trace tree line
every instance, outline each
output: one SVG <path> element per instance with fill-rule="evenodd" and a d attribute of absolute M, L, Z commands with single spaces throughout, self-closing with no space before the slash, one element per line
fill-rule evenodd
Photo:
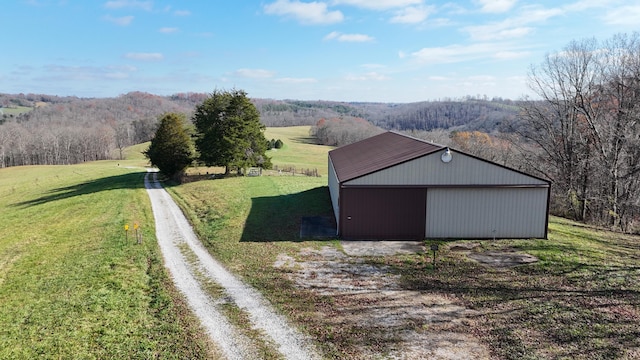
<path fill-rule="evenodd" d="M 86 99 L 74 97 L 61 97 L 38 94 L 20 94 L 14 95 L 0 94 L 0 104 L 4 107 L 16 106 L 31 107 L 32 110 L 16 115 L 3 113 L 0 125 L 0 167 L 27 165 L 60 165 L 107 159 L 121 158 L 125 147 L 151 140 L 157 127 L 159 114 L 172 111 L 192 114 L 195 104 L 202 97 L 188 98 L 181 97 L 172 99 L 141 92 L 132 92 L 115 98 L 93 99 Z"/>
<path fill-rule="evenodd" d="M 19 106 L 33 109 L 17 115 L 7 112 L 0 115 L 0 168 L 9 166 L 67 164 L 122 157 L 124 148 L 133 144 L 149 141 L 158 127 L 160 117 L 167 112 L 184 114 L 189 123 L 197 106 L 211 95 L 202 93 L 179 93 L 168 96 L 161 96 L 140 92 L 132 92 L 113 98 L 80 98 L 72 96 L 62 97 L 43 94 L 0 94 L 0 106 L 7 108 Z M 438 101 L 405 104 L 353 103 L 317 101 L 250 99 L 260 115 L 260 122 L 266 126 L 316 125 L 319 120 L 345 119 L 345 124 L 354 119 L 365 119 L 378 128 L 417 131 L 434 129 L 454 125 L 461 129 L 482 129 L 489 132 L 506 118 L 514 116 L 513 103 L 509 100 L 468 97 L 463 99 L 445 99 Z M 341 136 L 334 125 L 331 130 L 317 132 L 325 143 L 340 144 L 373 133 L 363 128 L 351 131 L 343 122 L 345 134 Z"/>
<path fill-rule="evenodd" d="M 521 153 L 527 161 L 535 164 L 539 173 L 553 180 L 554 199 L 553 206 L 555 211 L 566 216 L 624 231 L 638 231 L 640 218 L 640 34 L 634 33 L 630 35 L 620 34 L 601 42 L 594 39 L 573 41 L 559 52 L 547 55 L 540 65 L 532 67 L 529 78 L 529 86 L 543 101 L 528 101 L 523 104 L 519 118 L 512 125 L 512 129 L 519 137 L 517 144 L 534 144 Z"/>

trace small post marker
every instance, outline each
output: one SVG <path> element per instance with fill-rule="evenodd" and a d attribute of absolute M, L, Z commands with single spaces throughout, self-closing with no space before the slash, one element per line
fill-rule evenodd
<path fill-rule="evenodd" d="M 430 247 L 433 253 L 433 266 L 435 270 L 436 264 L 436 252 L 437 252 L 439 248 L 438 244 L 432 244 Z"/>
<path fill-rule="evenodd" d="M 136 221 L 136 223 L 134 223 L 135 236 L 136 236 L 137 244 L 141 244 L 142 240 L 141 236 L 141 232 L 139 235 L 138 231 L 139 225 Z"/>
<path fill-rule="evenodd" d="M 128 240 L 128 235 L 129 225 L 127 224 L 124 225 L 125 235 L 125 240 L 129 241 Z"/>

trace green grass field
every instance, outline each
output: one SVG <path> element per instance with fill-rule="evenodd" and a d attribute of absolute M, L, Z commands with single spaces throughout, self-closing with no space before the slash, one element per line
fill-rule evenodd
<path fill-rule="evenodd" d="M 12 115 L 17 116 L 17 115 L 31 111 L 34 108 L 21 106 L 17 106 L 15 107 L 9 107 L 5 108 L 5 107 L 0 108 L 2 112 L 2 114 L 8 115 Z"/>
<path fill-rule="evenodd" d="M 291 166 L 297 169 L 317 169 L 319 174 L 323 176 L 327 175 L 328 168 L 327 161 L 327 153 L 332 147 L 320 145 L 316 145 L 315 140 L 309 134 L 309 126 L 297 126 L 293 127 L 268 128 L 265 133 L 266 139 L 280 139 L 285 143 L 282 149 L 273 149 L 267 152 L 267 156 L 272 157 L 273 164 L 281 168 Z"/>
<path fill-rule="evenodd" d="M 196 358 L 210 356 L 214 351 L 168 280 L 154 237 L 152 216 L 139 167 L 146 162 L 138 153 L 147 146 L 141 145 L 127 152 L 127 160 L 54 167 L 19 167 L 0 170 L 0 316 L 0 358 Z M 402 276 L 404 288 L 447 295 L 478 313 L 469 329 L 488 345 L 497 359 L 599 359 L 640 358 L 640 237 L 594 229 L 564 219 L 551 217 L 549 240 L 511 240 L 481 241 L 479 250 L 523 251 L 538 257 L 539 263 L 502 270 L 483 266 L 444 246 L 435 269 L 424 255 L 404 255 L 366 259 L 370 263 L 387 265 Z M 336 241 L 300 241 L 298 234 L 301 216 L 331 214 L 326 175 L 326 147 L 312 144 L 308 137 L 308 127 L 267 129 L 267 138 L 283 139 L 285 147 L 270 154 L 275 164 L 324 169 L 321 177 L 289 176 L 236 177 L 196 181 L 167 187 L 194 225 L 204 244 L 215 257 L 258 289 L 291 320 L 319 341 L 328 358 L 347 358 L 353 349 L 348 336 L 354 329 L 331 325 L 317 310 L 330 308 L 331 299 L 295 288 L 283 272 L 271 266 L 281 252 L 294 256 L 304 247 L 339 246 Z M 123 226 L 138 221 L 145 241 L 140 246 L 125 238 Z"/>
<path fill-rule="evenodd" d="M 138 162 L 120 163 L 105 161 L 71 166 L 41 166 L 0 169 L 0 300 L 0 359 L 53 358 L 57 359 L 130 358 L 205 358 L 211 351 L 206 339 L 167 277 L 155 239 L 153 219 L 147 194 L 143 186 L 144 169 L 125 168 Z M 134 223 L 139 223 L 143 244 L 135 244 L 133 232 Z M 125 237 L 124 224 L 130 224 L 130 233 Z"/>

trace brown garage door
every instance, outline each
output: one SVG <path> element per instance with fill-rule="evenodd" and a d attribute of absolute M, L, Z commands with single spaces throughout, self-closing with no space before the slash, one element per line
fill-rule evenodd
<path fill-rule="evenodd" d="M 416 188 L 343 188 L 340 211 L 342 239 L 386 239 L 390 240 L 413 239 L 423 239 L 425 230 L 426 208 L 426 189 Z"/>

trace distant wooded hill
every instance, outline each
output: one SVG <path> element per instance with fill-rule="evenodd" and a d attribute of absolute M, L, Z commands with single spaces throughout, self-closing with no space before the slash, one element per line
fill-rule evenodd
<path fill-rule="evenodd" d="M 180 93 L 169 96 L 160 96 L 142 92 L 131 92 L 120 96 L 109 98 L 89 98 L 67 97 L 39 94 L 0 94 L 0 109 L 5 109 L 0 114 L 0 168 L 19 165 L 67 164 L 112 158 L 122 154 L 124 147 L 150 140 L 155 133 L 159 116 L 167 112 L 184 113 L 189 120 L 196 106 L 202 103 L 209 95 L 204 93 Z M 489 100 L 469 97 L 464 99 L 401 104 L 379 103 L 350 103 L 326 101 L 251 99 L 261 114 L 261 122 L 268 127 L 307 125 L 313 126 L 321 142 L 336 146 L 344 145 L 383 130 L 395 130 L 406 131 L 416 134 L 436 129 L 464 131 L 477 130 L 489 133 L 501 131 L 503 124 L 517 116 L 518 108 L 514 101 L 499 99 Z M 319 123 L 332 126 L 316 131 Z"/>
<path fill-rule="evenodd" d="M 468 97 L 463 99 L 406 103 L 375 103 L 257 99 L 251 99 L 261 114 L 261 121 L 265 126 L 274 127 L 305 125 L 314 125 L 321 119 L 327 120 L 346 117 L 361 118 L 381 128 L 389 130 L 423 130 L 427 131 L 435 129 L 495 131 L 500 129 L 505 122 L 514 119 L 518 112 L 517 102 L 500 98 L 488 99 Z M 200 104 L 208 95 L 203 93 L 181 93 L 168 96 L 161 96 L 140 92 L 132 92 L 113 98 L 91 98 L 63 97 L 39 94 L 0 94 L 0 105 L 5 108 L 20 106 L 35 108 L 32 112 L 17 114 L 6 112 L 1 115 L 3 121 L 13 118 L 38 123 L 45 121 L 59 124 L 84 126 L 101 123 L 113 126 L 118 124 L 155 123 L 158 116 L 168 111 L 185 113 L 189 118 L 196 105 Z M 136 133 L 137 141 L 144 140 L 150 134 L 145 133 Z"/>

